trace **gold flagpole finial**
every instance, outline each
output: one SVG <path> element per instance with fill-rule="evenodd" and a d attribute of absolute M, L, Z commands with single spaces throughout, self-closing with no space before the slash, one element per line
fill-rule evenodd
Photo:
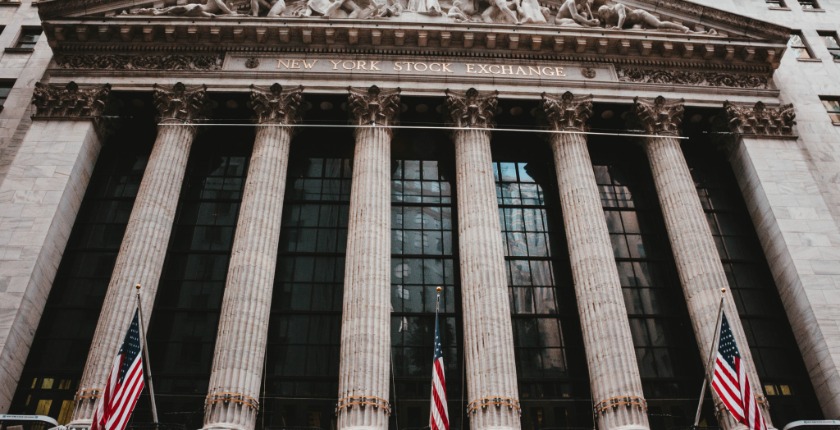
<path fill-rule="evenodd" d="M 442 288 L 443 287 L 440 286 L 436 287 L 436 289 L 437 293 L 441 293 L 442 292 Z"/>
<path fill-rule="evenodd" d="M 138 293 L 141 288 L 141 284 L 137 283 L 135 286 L 136 290 L 138 290 Z"/>
<path fill-rule="evenodd" d="M 724 287 L 725 288 L 721 288 L 721 293 L 724 294 L 726 293 L 726 288 Z"/>

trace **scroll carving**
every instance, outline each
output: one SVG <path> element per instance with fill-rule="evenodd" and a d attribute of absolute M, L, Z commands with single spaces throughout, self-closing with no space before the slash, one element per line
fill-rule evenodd
<path fill-rule="evenodd" d="M 701 72 L 686 70 L 673 70 L 651 69 L 632 67 L 622 67 L 618 66 L 616 71 L 620 81 L 642 83 L 672 84 L 698 86 L 726 87 L 756 89 L 770 89 L 770 79 L 766 75 L 748 74 L 741 74 L 718 72 Z"/>
<path fill-rule="evenodd" d="M 128 55 L 86 54 L 78 55 L 59 55 L 55 57 L 56 64 L 61 68 L 70 69 L 124 70 L 184 70 L 209 71 L 221 69 L 222 59 L 220 55 L 140 55 L 134 56 Z"/>
<path fill-rule="evenodd" d="M 567 91 L 562 96 L 558 97 L 542 93 L 543 100 L 542 105 L 551 128 L 558 131 L 568 130 L 573 131 L 585 131 L 587 127 L 586 124 L 592 113 L 592 95 L 575 97 L 572 93 Z"/>
<path fill-rule="evenodd" d="M 250 107 L 254 110 L 256 122 L 260 124 L 273 124 L 288 125 L 293 124 L 299 121 L 301 114 L 300 109 L 303 99 L 302 95 L 303 87 L 301 86 L 288 90 L 284 90 L 280 84 L 275 83 L 267 89 L 251 85 Z"/>
<path fill-rule="evenodd" d="M 35 108 L 34 118 L 74 118 L 78 119 L 93 118 L 101 116 L 111 90 L 110 85 L 81 88 L 73 81 L 63 86 L 36 83 L 32 102 Z"/>
<path fill-rule="evenodd" d="M 743 135 L 772 136 L 786 136 L 795 137 L 794 129 L 795 121 L 795 112 L 792 104 L 782 105 L 776 108 L 770 108 L 760 101 L 753 106 L 732 104 L 727 100 L 724 105 L 731 131 Z"/>
<path fill-rule="evenodd" d="M 449 120 L 453 126 L 464 128 L 491 128 L 495 125 L 493 118 L 496 112 L 498 103 L 498 91 L 495 91 L 489 95 L 485 96 L 481 96 L 476 88 L 471 88 L 462 94 L 447 89 L 445 103 L 449 113 Z"/>
<path fill-rule="evenodd" d="M 637 97 L 634 99 L 636 115 L 641 122 L 648 134 L 665 135 L 679 135 L 684 109 L 684 100 L 668 101 L 663 96 L 659 96 L 652 100 Z"/>
<path fill-rule="evenodd" d="M 203 85 L 198 87 L 188 88 L 182 83 L 178 82 L 169 90 L 164 89 L 155 84 L 153 94 L 155 107 L 158 111 L 161 123 L 168 122 L 181 122 L 188 123 L 203 119 L 206 117 L 210 107 L 210 101 L 206 94 L 206 86 Z"/>
<path fill-rule="evenodd" d="M 349 92 L 349 107 L 353 118 L 358 125 L 367 125 L 388 126 L 393 124 L 397 120 L 397 116 L 400 110 L 400 89 L 386 90 L 382 90 L 378 87 L 374 85 L 367 89 L 348 88 Z"/>

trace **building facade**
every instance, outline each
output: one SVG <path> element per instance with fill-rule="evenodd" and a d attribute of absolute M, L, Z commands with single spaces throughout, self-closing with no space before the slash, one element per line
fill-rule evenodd
<path fill-rule="evenodd" d="M 837 2 L 803 3 L 531 1 L 236 1 L 46 0 L 34 5 L 18 3 L 0 42 L 14 24 L 21 34 L 0 59 L 12 84 L 4 108 L 0 179 L 0 412 L 50 415 L 72 428 L 87 428 L 130 318 L 141 303 L 158 415 L 163 424 L 203 429 L 306 428 L 424 428 L 428 421 L 435 310 L 440 307 L 451 427 L 462 429 L 671 429 L 692 425 L 716 337 L 719 309 L 727 314 L 763 415 L 776 429 L 798 419 L 840 419 L 840 206 L 835 143 L 840 141 L 840 53 Z M 700 421 L 706 427 L 739 428 L 709 392 Z M 131 425 L 152 421 L 150 395 L 143 393 Z"/>

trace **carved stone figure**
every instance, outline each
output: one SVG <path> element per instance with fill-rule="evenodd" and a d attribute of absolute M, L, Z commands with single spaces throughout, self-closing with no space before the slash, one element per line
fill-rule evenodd
<path fill-rule="evenodd" d="M 286 4 L 284 0 L 268 0 L 268 2 L 265 0 L 251 0 L 251 12 L 252 16 L 259 16 L 261 7 L 268 10 L 265 17 L 276 17 L 280 16 L 282 12 L 286 9 Z"/>
<path fill-rule="evenodd" d="M 299 16 L 312 16 L 313 12 L 317 16 L 323 16 L 331 18 L 337 18 L 339 11 L 343 10 L 347 13 L 346 17 L 352 19 L 358 17 L 362 10 L 353 0 L 307 0 L 307 7 L 301 11 Z"/>
<path fill-rule="evenodd" d="M 482 20 L 488 23 L 501 23 L 506 22 L 515 23 L 519 23 L 517 15 L 510 7 L 506 0 L 492 0 L 490 6 L 485 9 L 481 14 Z"/>
<path fill-rule="evenodd" d="M 443 14 L 438 0 L 408 0 L 407 10 L 419 13 L 427 14 L 431 16 L 439 16 Z"/>
<path fill-rule="evenodd" d="M 562 26 L 574 26 L 595 27 L 600 24 L 599 20 L 594 17 L 591 11 L 591 5 L 594 0 L 565 0 L 557 13 L 555 20 L 555 24 Z"/>
<path fill-rule="evenodd" d="M 668 21 L 663 21 L 659 19 L 651 13 L 641 9 L 630 9 L 622 4 L 601 5 L 596 13 L 606 28 L 610 28 L 621 29 L 626 27 L 630 28 L 637 27 L 644 29 L 667 29 L 679 31 L 685 33 L 706 33 L 702 31 L 695 31 L 683 25 Z M 709 33 L 715 34 L 715 30 L 710 30 Z"/>
<path fill-rule="evenodd" d="M 143 8 L 132 11 L 132 14 L 147 15 L 172 15 L 196 17 L 214 17 L 218 15 L 230 15 L 234 16 L 239 14 L 231 9 L 223 0 L 205 0 L 198 3 L 192 3 L 160 8 Z M 284 0 L 277 0 L 281 2 Z"/>
<path fill-rule="evenodd" d="M 547 21 L 548 9 L 541 6 L 538 0 L 517 0 L 517 10 L 519 14 L 519 24 L 530 23 L 546 23 Z"/>

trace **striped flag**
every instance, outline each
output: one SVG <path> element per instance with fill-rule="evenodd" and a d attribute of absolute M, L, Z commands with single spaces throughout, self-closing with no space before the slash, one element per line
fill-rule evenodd
<path fill-rule="evenodd" d="M 431 408 L 429 425 L 431 430 L 449 430 L 449 420 L 446 393 L 446 384 L 444 372 L 444 366 L 438 316 L 436 311 L 435 320 L 435 330 L 434 347 L 433 370 L 431 397 Z"/>
<path fill-rule="evenodd" d="M 139 312 L 136 310 L 119 352 L 114 361 L 113 366 L 109 374 L 105 391 L 98 404 L 90 430 L 124 430 L 144 386 L 141 353 L 141 341 L 139 327 Z"/>
<path fill-rule="evenodd" d="M 712 380 L 712 386 L 726 407 L 738 422 L 742 423 L 752 430 L 766 430 L 767 428 L 759 406 L 752 392 L 745 365 L 742 360 L 732 332 L 724 312 L 722 317 L 717 354 L 714 367 L 714 374 Z"/>

